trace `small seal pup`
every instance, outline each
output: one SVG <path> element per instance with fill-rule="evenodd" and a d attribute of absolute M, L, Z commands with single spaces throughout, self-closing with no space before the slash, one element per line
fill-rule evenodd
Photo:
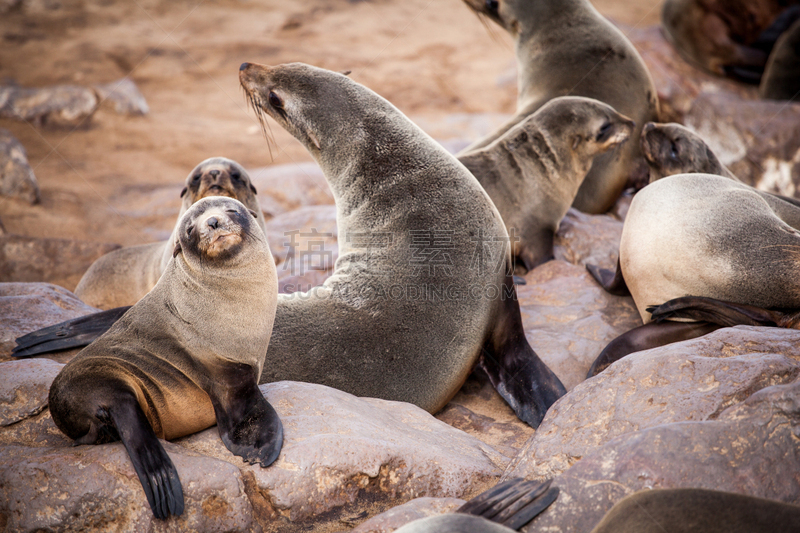
<path fill-rule="evenodd" d="M 593 375 L 628 353 L 700 336 L 724 326 L 739 324 L 783 325 L 793 328 L 795 311 L 800 310 L 800 266 L 796 251 L 800 245 L 800 207 L 774 195 L 753 188 L 725 177 L 706 174 L 681 174 L 662 179 L 648 185 L 634 197 L 623 227 L 618 271 L 631 294 L 645 324 L 626 333 L 611 342 L 598 357 L 589 373 Z M 678 322 L 666 319 L 687 319 L 691 322 Z"/>
<path fill-rule="evenodd" d="M 74 293 L 85 303 L 101 309 L 108 309 L 133 305 L 153 288 L 171 259 L 176 240 L 177 225 L 167 241 L 123 248 L 102 256 L 93 263 L 81 279 Z M 226 158 L 216 157 L 207 159 L 199 164 L 189 173 L 181 194 L 182 204 L 178 219 L 178 225 L 182 215 L 199 199 L 209 196 L 225 196 L 237 199 L 257 214 L 260 227 L 265 231 L 265 222 L 256 197 L 256 190 L 244 168 L 236 162 Z"/>
<path fill-rule="evenodd" d="M 225 447 L 251 464 L 271 465 L 281 451 L 283 430 L 280 419 L 258 389 L 258 378 L 263 366 L 275 314 L 277 295 L 277 275 L 271 252 L 253 211 L 233 198 L 213 197 L 199 200 L 179 219 L 172 259 L 154 288 L 116 322 L 107 332 L 83 350 L 61 370 L 50 388 L 49 406 L 55 425 L 78 444 L 99 444 L 119 440 L 124 444 L 156 519 L 183 513 L 183 493 L 177 471 L 157 438 L 173 439 L 217 425 Z"/>
<path fill-rule="evenodd" d="M 643 60 L 628 39 L 614 26 L 594 9 L 588 0 L 463 0 L 473 11 L 494 21 L 511 34 L 515 41 L 518 70 L 518 90 L 517 113 L 506 125 L 462 151 L 459 158 L 490 144 L 553 98 L 567 95 L 588 97 L 604 102 L 636 122 L 637 126 L 632 135 L 633 140 L 638 141 L 643 123 L 659 119 L 657 93 Z M 581 185 L 572 206 L 587 213 L 603 213 L 614 204 L 631 176 L 637 174 L 641 158 L 638 142 L 633 142 L 596 158 L 591 170 Z"/>
<path fill-rule="evenodd" d="M 553 257 L 553 236 L 576 195 L 595 157 L 627 141 L 635 126 L 634 122 L 619 114 L 610 106 L 596 100 L 580 97 L 559 97 L 551 100 L 490 144 L 461 156 L 460 160 L 478 180 L 493 201 L 505 222 L 509 234 L 520 239 L 512 244 L 512 253 L 529 270 Z"/>
<path fill-rule="evenodd" d="M 800 96 L 800 20 L 798 20 L 785 32 L 780 36 L 773 49 L 768 60 L 759 88 L 759 96 L 764 99 L 779 100 L 794 100 Z"/>
<path fill-rule="evenodd" d="M 260 121 L 265 113 L 305 145 L 324 172 L 335 198 L 340 250 L 333 275 L 308 293 L 279 294 L 278 312 L 260 383 L 287 380 L 321 383 L 356 395 L 409 402 L 433 413 L 442 408 L 459 389 L 479 359 L 495 387 L 520 418 L 536 428 L 549 407 L 566 391 L 554 373 L 539 359 L 526 340 L 512 278 L 509 239 L 501 216 L 480 184 L 462 164 L 382 97 L 343 75 L 300 63 L 272 66 L 245 63 L 240 66 L 240 81 Z"/>
<path fill-rule="evenodd" d="M 640 142 L 643 154 L 650 170 L 650 182 L 672 175 L 688 173 L 701 173 L 718 175 L 727 177 L 736 181 L 741 181 L 725 167 L 714 153 L 701 137 L 684 126 L 676 123 L 668 123 L 664 124 L 648 123 L 643 128 Z"/>

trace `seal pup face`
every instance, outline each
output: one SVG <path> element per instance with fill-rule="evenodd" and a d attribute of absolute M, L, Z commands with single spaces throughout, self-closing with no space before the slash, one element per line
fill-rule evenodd
<path fill-rule="evenodd" d="M 244 202 L 257 192 L 244 168 L 236 162 L 227 158 L 218 157 L 207 159 L 199 164 L 191 171 L 186 179 L 184 188 L 181 193 L 185 206 L 191 205 L 203 198 L 210 196 L 226 196 Z"/>
<path fill-rule="evenodd" d="M 265 239 L 256 228 L 257 214 L 237 200 L 224 197 L 209 197 L 196 202 L 183 216 L 178 226 L 177 242 L 173 251 L 173 258 L 181 252 L 188 263 L 198 263 L 204 267 L 209 265 L 208 259 L 214 259 L 213 264 L 222 264 L 226 260 L 235 258 L 247 239 Z"/>
<path fill-rule="evenodd" d="M 711 150 L 699 136 L 680 124 L 673 123 L 665 124 L 657 124 L 650 122 L 643 129 L 640 141 L 642 151 L 650 169 L 650 182 L 672 175 L 690 173 L 703 173 L 723 175 L 728 174 Z"/>
<path fill-rule="evenodd" d="M 533 32 L 540 23 L 553 18 L 580 4 L 587 4 L 586 0 L 560 0 L 556 1 L 530 0 L 463 0 L 466 5 L 480 17 L 485 17 L 492 20 L 507 31 L 514 37 Z"/>

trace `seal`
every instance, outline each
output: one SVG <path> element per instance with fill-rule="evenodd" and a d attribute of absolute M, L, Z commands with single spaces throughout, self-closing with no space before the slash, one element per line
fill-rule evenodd
<path fill-rule="evenodd" d="M 744 82 L 758 84 L 761 79 L 765 66 L 777 40 L 800 15 L 799 0 L 725 0 L 665 0 L 662 9 L 662 23 L 666 38 L 686 61 L 710 73 L 730 77 Z"/>
<path fill-rule="evenodd" d="M 800 207 L 781 198 L 724 177 L 707 174 L 680 174 L 659 180 L 642 189 L 634 198 L 625 221 L 621 238 L 619 270 L 645 324 L 628 332 L 610 343 L 598 357 L 589 373 L 593 375 L 628 353 L 700 336 L 721 327 L 737 324 L 752 324 L 759 318 L 765 326 L 776 316 L 791 328 L 793 312 L 800 309 L 800 267 L 796 252 L 800 244 Z"/>
<path fill-rule="evenodd" d="M 581 185 L 572 205 L 583 212 L 602 213 L 612 206 L 632 176 L 638 177 L 640 158 L 638 140 L 643 123 L 659 119 L 657 93 L 643 60 L 628 39 L 615 27 L 595 10 L 588 0 L 463 0 L 478 15 L 487 17 L 508 31 L 514 39 L 518 66 L 518 90 L 517 113 L 510 121 L 491 134 L 468 147 L 459 154 L 459 159 L 474 150 L 487 146 L 552 99 L 561 96 L 583 96 L 604 102 L 636 122 L 637 126 L 631 137 L 636 140 L 596 158 L 591 170 Z M 646 170 L 642 164 L 641 172 L 645 175 Z"/>
<path fill-rule="evenodd" d="M 764 99 L 781 100 L 793 100 L 800 95 L 800 49 L 800 20 L 798 20 L 785 32 L 778 39 L 769 57 L 759 88 L 759 96 Z"/>
<path fill-rule="evenodd" d="M 595 157 L 627 141 L 635 126 L 634 122 L 618 113 L 611 107 L 596 100 L 580 97 L 558 97 L 548 102 L 523 121 L 487 146 L 472 151 L 460 157 L 461 161 L 479 181 L 494 203 L 506 224 L 509 234 L 519 239 L 512 243 L 512 254 L 529 270 L 552 258 L 554 234 L 576 195 Z"/>
<path fill-rule="evenodd" d="M 736 181 L 741 181 L 724 166 L 716 155 L 701 137 L 684 126 L 676 123 L 657 124 L 648 122 L 643 128 L 640 142 L 642 151 L 650 170 L 650 182 L 672 175 L 690 173 L 701 173 L 718 175 L 727 177 Z"/>
<path fill-rule="evenodd" d="M 333 273 L 323 285 L 305 293 L 279 294 L 278 312 L 260 383 L 287 380 L 319 383 L 357 395 L 412 403 L 432 413 L 442 408 L 458 390 L 479 359 L 495 387 L 522 420 L 537 427 L 550 405 L 566 391 L 554 373 L 540 360 L 526 340 L 512 278 L 509 239 L 502 218 L 481 185 L 463 165 L 385 99 L 343 75 L 300 63 L 272 66 L 245 63 L 240 66 L 240 81 L 259 119 L 269 116 L 306 146 L 326 176 L 336 203 L 340 253 Z"/>
<path fill-rule="evenodd" d="M 207 159 L 196 166 L 186 179 L 184 188 L 181 193 L 182 203 L 176 226 L 168 241 L 121 248 L 99 258 L 89 268 L 76 287 L 75 294 L 84 302 L 101 310 L 133 305 L 152 289 L 164 271 L 171 257 L 177 238 L 176 232 L 182 215 L 199 199 L 210 196 L 225 196 L 237 199 L 257 214 L 260 227 L 265 231 L 265 221 L 256 197 L 256 190 L 244 168 L 235 161 L 220 157 Z"/>
<path fill-rule="evenodd" d="M 56 426 L 78 444 L 99 444 L 119 440 L 124 444 L 156 519 L 182 514 L 184 503 L 178 472 L 157 438 L 173 439 L 217 425 L 225 447 L 248 462 L 268 466 L 278 457 L 282 444 L 283 427 L 276 413 L 259 391 L 257 380 L 263 366 L 273 324 L 277 298 L 277 272 L 264 234 L 257 223 L 256 214 L 233 198 L 215 197 L 199 200 L 179 219 L 172 259 L 154 288 L 126 313 L 110 329 L 68 363 L 54 380 L 49 393 L 49 407 Z"/>

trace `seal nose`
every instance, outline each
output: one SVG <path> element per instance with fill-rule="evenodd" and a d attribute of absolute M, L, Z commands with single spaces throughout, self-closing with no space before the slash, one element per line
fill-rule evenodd
<path fill-rule="evenodd" d="M 212 228 L 213 229 L 217 229 L 219 225 L 219 220 L 215 217 L 210 217 L 206 222 L 208 226 Z"/>
<path fill-rule="evenodd" d="M 245 62 L 240 65 L 239 70 L 242 71 L 248 68 L 250 64 L 247 62 Z"/>
<path fill-rule="evenodd" d="M 220 171 L 218 170 L 212 170 L 208 173 L 210 174 L 212 178 L 217 178 L 218 175 L 219 177 Z"/>

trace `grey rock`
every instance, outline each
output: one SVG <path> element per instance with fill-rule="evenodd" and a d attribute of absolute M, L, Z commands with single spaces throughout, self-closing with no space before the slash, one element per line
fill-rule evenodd
<path fill-rule="evenodd" d="M 504 475 L 508 477 L 550 478 L 562 473 L 578 461 L 616 437 L 659 425 L 677 422 L 713 420 L 725 409 L 743 401 L 758 390 L 776 385 L 794 382 L 800 375 L 800 331 L 786 329 L 742 326 L 722 329 L 700 338 L 635 353 L 616 362 L 600 374 L 578 385 L 549 410 L 543 422 Z"/>
<path fill-rule="evenodd" d="M 40 200 L 40 188 L 28 161 L 26 152 L 23 146 L 8 130 L 0 128 L 0 195 L 19 198 L 31 204 L 37 204 Z"/>
<path fill-rule="evenodd" d="M 129 78 L 126 77 L 106 84 L 102 84 L 93 86 L 101 100 L 101 104 L 110 104 L 118 114 L 137 116 L 142 116 L 149 113 L 149 107 L 145 99 L 134 82 Z"/>
<path fill-rule="evenodd" d="M 280 416 L 284 427 L 284 445 L 278 460 L 268 468 L 247 465 L 224 447 L 215 428 L 181 439 L 176 443 L 196 452 L 236 464 L 247 481 L 249 498 L 260 502 L 260 515 L 265 518 L 285 517 L 292 521 L 304 520 L 355 501 L 358 496 L 366 493 L 370 499 L 393 499 L 400 502 L 420 496 L 457 497 L 479 491 L 492 484 L 508 462 L 507 458 L 482 442 L 437 420 L 421 409 L 410 404 L 367 398 L 359 398 L 325 386 L 291 382 L 279 382 L 260 386 L 261 390 Z"/>
<path fill-rule="evenodd" d="M 7 426 L 39 413 L 47 407 L 49 389 L 52 382 L 60 371 L 63 365 L 51 360 L 43 359 L 0 362 L 0 426 Z"/>
<path fill-rule="evenodd" d="M 0 361 L 12 359 L 9 355 L 15 344 L 14 340 L 20 336 L 47 326 L 95 312 L 100 311 L 83 303 L 73 294 L 62 287 L 45 283 L 0 283 L 0 354 Z M 69 355 L 76 353 L 73 349 Z"/>
<path fill-rule="evenodd" d="M 351 533 L 390 533 L 410 522 L 431 516 L 435 516 L 452 512 L 464 504 L 465 500 L 454 498 L 436 498 L 424 497 L 412 500 L 369 519 L 353 529 Z"/>
<path fill-rule="evenodd" d="M 618 437 L 583 458 L 571 468 L 554 479 L 553 484 L 561 490 L 557 501 L 522 531 L 546 531 L 555 533 L 571 531 L 589 531 L 616 502 L 634 492 L 645 489 L 694 487 L 732 492 L 788 502 L 800 501 L 800 400 L 800 381 L 790 384 L 773 386 L 761 390 L 742 402 L 726 409 L 714 420 L 665 424 Z"/>
<path fill-rule="evenodd" d="M 583 266 L 573 265 L 561 260 L 553 260 L 539 266 L 525 276 L 527 284 L 516 287 L 527 339 L 540 358 L 555 372 L 568 391 L 584 380 L 588 369 L 605 346 L 616 337 L 641 324 L 641 320 L 631 298 L 611 295 L 600 287 Z"/>
<path fill-rule="evenodd" d="M 0 282 L 46 282 L 60 285 L 71 290 L 75 288 L 85 272 L 93 262 L 101 256 L 121 247 L 115 244 L 52 238 L 38 238 L 12 234 L 0 235 Z"/>
<path fill-rule="evenodd" d="M 0 117 L 11 118 L 31 122 L 39 126 L 45 125 L 50 126 L 73 127 L 85 125 L 98 108 L 99 100 L 97 93 L 92 89 L 84 87 L 69 85 L 60 85 L 42 88 L 27 88 L 16 86 L 0 86 Z"/>

